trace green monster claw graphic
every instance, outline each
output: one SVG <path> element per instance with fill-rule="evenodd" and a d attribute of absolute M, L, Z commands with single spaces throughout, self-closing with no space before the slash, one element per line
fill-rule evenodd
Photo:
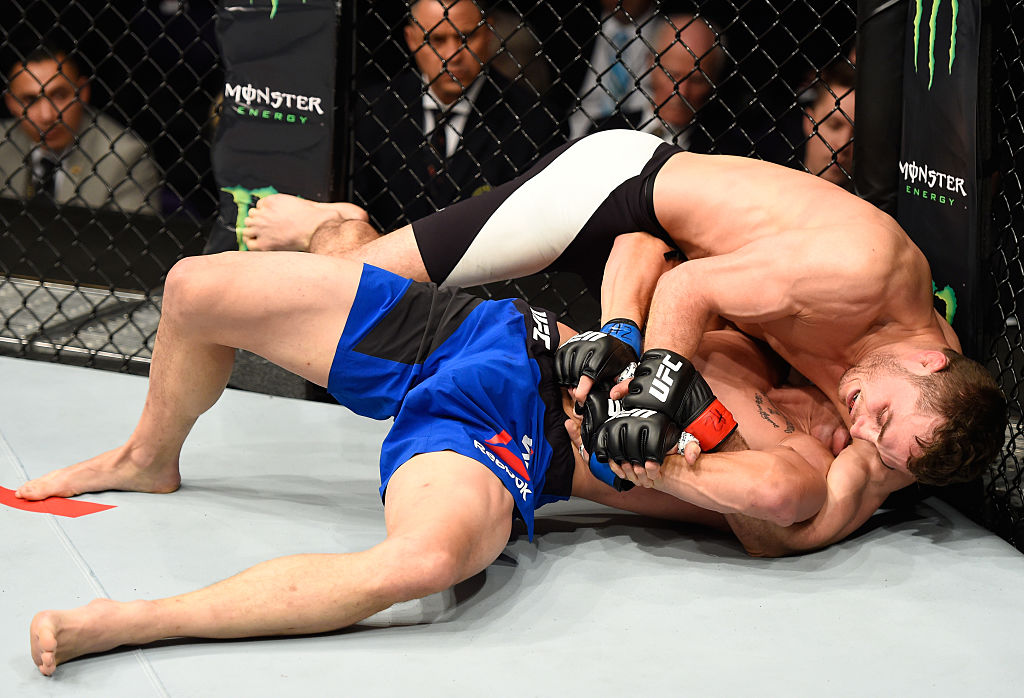
<path fill-rule="evenodd" d="M 279 193 L 273 186 L 269 186 L 257 189 L 249 189 L 237 187 L 222 187 L 221 190 L 232 195 L 237 211 L 235 228 L 238 247 L 239 251 L 248 251 L 243 239 L 243 232 L 245 228 L 245 220 L 249 211 L 253 204 L 253 199 L 268 196 Z"/>
<path fill-rule="evenodd" d="M 270 19 L 274 19 L 279 5 L 280 0 L 271 0 L 271 6 Z M 250 6 L 252 6 L 255 0 L 250 0 Z M 302 0 L 303 4 L 305 4 L 307 0 Z"/>
<path fill-rule="evenodd" d="M 932 280 L 932 291 L 934 296 L 944 302 L 945 306 L 945 319 L 951 326 L 957 309 L 957 301 L 955 291 L 947 284 L 940 292 L 937 288 L 937 285 Z"/>
<path fill-rule="evenodd" d="M 928 22 L 929 37 L 928 42 L 928 64 L 929 76 L 928 89 L 930 90 L 933 82 L 935 66 L 935 40 L 937 32 L 937 19 L 942 0 L 932 0 L 931 10 Z M 959 0 L 951 0 L 952 17 L 950 27 L 950 44 L 947 70 L 951 74 L 955 58 L 957 23 L 959 8 Z M 917 73 L 922 16 L 924 0 L 915 0 L 915 10 L 913 30 L 914 56 L 914 68 Z"/>

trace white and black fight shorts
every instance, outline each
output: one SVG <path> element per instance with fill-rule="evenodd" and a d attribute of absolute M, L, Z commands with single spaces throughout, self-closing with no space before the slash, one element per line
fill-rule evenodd
<path fill-rule="evenodd" d="M 593 133 L 550 152 L 525 174 L 486 193 L 459 202 L 411 224 L 429 279 L 443 286 L 466 286 L 521 277 L 543 271 L 571 271 L 579 274 L 596 293 L 616 235 L 634 232 L 647 232 L 676 247 L 654 214 L 653 195 L 655 175 L 669 158 L 682 150 L 652 135 L 627 129 Z"/>

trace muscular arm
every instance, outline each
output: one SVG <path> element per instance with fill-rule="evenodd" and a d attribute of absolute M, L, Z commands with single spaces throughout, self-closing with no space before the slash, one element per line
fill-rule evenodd
<path fill-rule="evenodd" d="M 830 458 L 818 444 L 808 437 L 798 437 L 772 449 L 705 453 L 695 459 L 676 455 L 666 458 L 654 488 L 701 507 L 728 515 L 739 515 L 781 528 L 814 516 L 826 502 L 826 484 L 822 472 L 822 459 Z"/>
<path fill-rule="evenodd" d="M 670 249 L 664 242 L 646 233 L 631 233 L 617 236 L 603 272 L 601 292 L 602 309 L 601 324 L 617 318 L 630 319 L 642 330 L 645 324 L 652 296 L 659 277 L 678 263 L 666 260 L 665 255 Z M 583 404 L 593 385 L 593 380 L 587 376 L 581 376 L 577 387 L 571 392 L 577 401 Z"/>
<path fill-rule="evenodd" d="M 860 527 L 882 504 L 888 494 L 909 482 L 900 475 L 873 476 L 864 452 L 852 446 L 834 459 L 817 440 L 801 435 L 787 439 L 778 447 L 761 451 L 703 454 L 692 464 L 677 457 L 670 458 L 663 477 L 656 488 L 699 506 L 723 513 L 733 532 L 751 556 L 776 557 L 820 549 L 843 539 Z M 828 472 L 822 475 L 823 463 Z"/>
<path fill-rule="evenodd" d="M 663 241 L 645 233 L 618 235 L 606 264 L 602 280 L 601 297 L 603 323 L 615 318 L 627 318 L 633 320 L 640 328 L 644 326 L 655 287 L 662 274 L 678 264 L 665 259 L 665 254 L 671 250 Z"/>
<path fill-rule="evenodd" d="M 793 303 L 794 265 L 779 259 L 784 256 L 770 244 L 758 240 L 730 253 L 686 261 L 660 277 L 652 299 L 645 344 L 646 348 L 667 348 L 685 356 L 694 356 L 704 333 L 718 316 L 740 323 L 764 322 L 795 313 L 797 309 Z"/>
<path fill-rule="evenodd" d="M 734 533 L 751 556 L 776 557 L 820 549 L 843 539 L 863 525 L 885 500 L 886 496 L 911 481 L 898 479 L 903 475 L 888 475 L 882 478 L 874 477 L 855 446 L 847 449 L 834 460 L 827 474 L 824 504 L 810 517 L 787 526 L 778 523 L 741 514 L 727 514 L 726 519 Z"/>

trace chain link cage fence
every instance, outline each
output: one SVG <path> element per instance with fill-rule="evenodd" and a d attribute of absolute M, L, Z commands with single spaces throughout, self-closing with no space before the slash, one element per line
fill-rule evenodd
<path fill-rule="evenodd" d="M 209 153 L 212 96 L 219 90 L 219 59 L 213 31 L 213 3 L 84 1 L 72 3 L 8 0 L 0 14 L 6 113 L 0 121 L 0 349 L 4 353 L 146 373 L 155 332 L 161 284 L 168 269 L 180 256 L 200 253 L 216 205 Z M 59 162 L 49 154 L 63 151 Z"/>
<path fill-rule="evenodd" d="M 634 128 L 657 133 L 694 151 L 752 156 L 826 175 L 838 182 L 852 186 L 852 100 L 840 102 L 854 85 L 856 6 L 851 0 L 740 3 L 727 0 L 699 3 L 630 1 L 632 2 L 474 2 L 480 9 L 460 19 L 470 55 L 483 64 L 475 107 L 487 133 L 448 164 L 448 169 L 435 175 L 430 154 L 413 153 L 410 120 L 422 99 L 421 81 L 409 54 L 423 45 L 421 54 L 437 56 L 446 50 L 429 31 L 437 19 L 427 13 L 409 13 L 404 3 L 351 3 L 342 23 L 356 29 L 341 39 L 347 65 L 338 73 L 353 76 L 347 86 L 342 129 L 345 166 L 340 170 L 339 189 L 368 210 L 372 221 L 380 230 L 392 230 L 448 203 L 505 181 L 527 169 L 537 157 L 570 138 L 604 128 Z M 565 320 L 577 327 L 593 326 L 600 310 L 581 279 L 560 273 L 487 286 L 480 290 L 489 297 L 519 296 L 561 311 Z M 484 37 L 483 14 L 494 27 Z"/>
<path fill-rule="evenodd" d="M 374 226 L 383 232 L 524 172 L 539 156 L 571 138 L 598 128 L 624 127 L 656 132 L 695 151 L 758 157 L 852 185 L 852 100 L 846 101 L 855 77 L 856 0 L 712 0 L 695 4 L 634 0 L 468 2 L 476 15 L 453 36 L 429 35 L 428 19 L 410 11 L 407 2 L 339 1 L 334 194 L 367 208 Z M 217 3 L 209 0 L 82 1 L 9 0 L 0 18 L 7 113 L 0 130 L 0 353 L 146 373 L 159 313 L 162 278 L 178 257 L 200 253 L 217 213 L 217 189 L 210 164 L 210 141 L 223 82 L 214 31 Z M 1024 270 L 1016 238 L 1024 212 L 1021 184 L 1022 119 L 1021 0 L 996 0 L 985 9 L 993 18 L 991 69 L 993 187 L 989 262 L 995 319 L 989 365 L 1000 379 L 1014 411 L 1003 460 L 985 477 L 985 501 L 976 512 L 996 532 L 1021 547 L 1024 535 L 1018 453 L 1021 425 L 1018 383 L 1023 368 L 1016 301 L 1023 296 Z M 469 118 L 482 124 L 445 162 L 423 140 L 426 104 L 412 52 L 418 47 L 439 56 L 444 40 L 463 43 L 474 65 L 448 64 L 474 97 Z M 474 290 L 487 297 L 518 296 L 555 311 L 576 328 L 593 327 L 600 313 L 594 290 L 574 275 L 540 275 Z M 75 138 L 85 157 L 50 169 L 34 145 L 51 121 L 71 121 L 77 116 L 103 138 Z M 72 92 L 39 95 L 40 79 L 25 67 L 40 49 L 67 57 L 58 61 Z M 687 45 L 665 43 L 665 25 Z M 13 81 L 28 78 L 28 90 L 18 95 Z M 264 6 L 289 0 L 253 0 Z"/>
<path fill-rule="evenodd" d="M 1007 444 L 1000 462 L 990 469 L 986 478 L 982 512 L 982 523 L 1024 551 L 1024 500 L 1022 496 L 1021 461 L 1024 456 L 1021 383 L 1024 379 L 1024 355 L 1022 351 L 1020 324 L 1024 310 L 1019 304 L 1024 297 L 1024 262 L 1021 255 L 1021 236 L 1024 231 L 1024 115 L 1024 51 L 1024 2 L 1018 1 L 992 4 L 991 40 L 992 44 L 991 77 L 988 97 L 992 105 L 992 149 L 988 166 L 993 190 L 989 257 L 987 267 L 993 298 L 991 305 L 993 316 L 985 325 L 995 328 L 990 350 L 989 367 L 998 378 L 1009 403 L 1011 415 Z"/>

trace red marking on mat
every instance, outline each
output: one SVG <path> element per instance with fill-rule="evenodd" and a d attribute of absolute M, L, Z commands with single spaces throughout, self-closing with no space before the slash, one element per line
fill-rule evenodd
<path fill-rule="evenodd" d="M 50 497 L 44 500 L 34 501 L 27 500 L 16 497 L 14 491 L 0 486 L 0 504 L 30 512 L 45 513 L 74 518 L 114 508 L 114 505 L 106 505 L 90 502 L 59 497 Z"/>

